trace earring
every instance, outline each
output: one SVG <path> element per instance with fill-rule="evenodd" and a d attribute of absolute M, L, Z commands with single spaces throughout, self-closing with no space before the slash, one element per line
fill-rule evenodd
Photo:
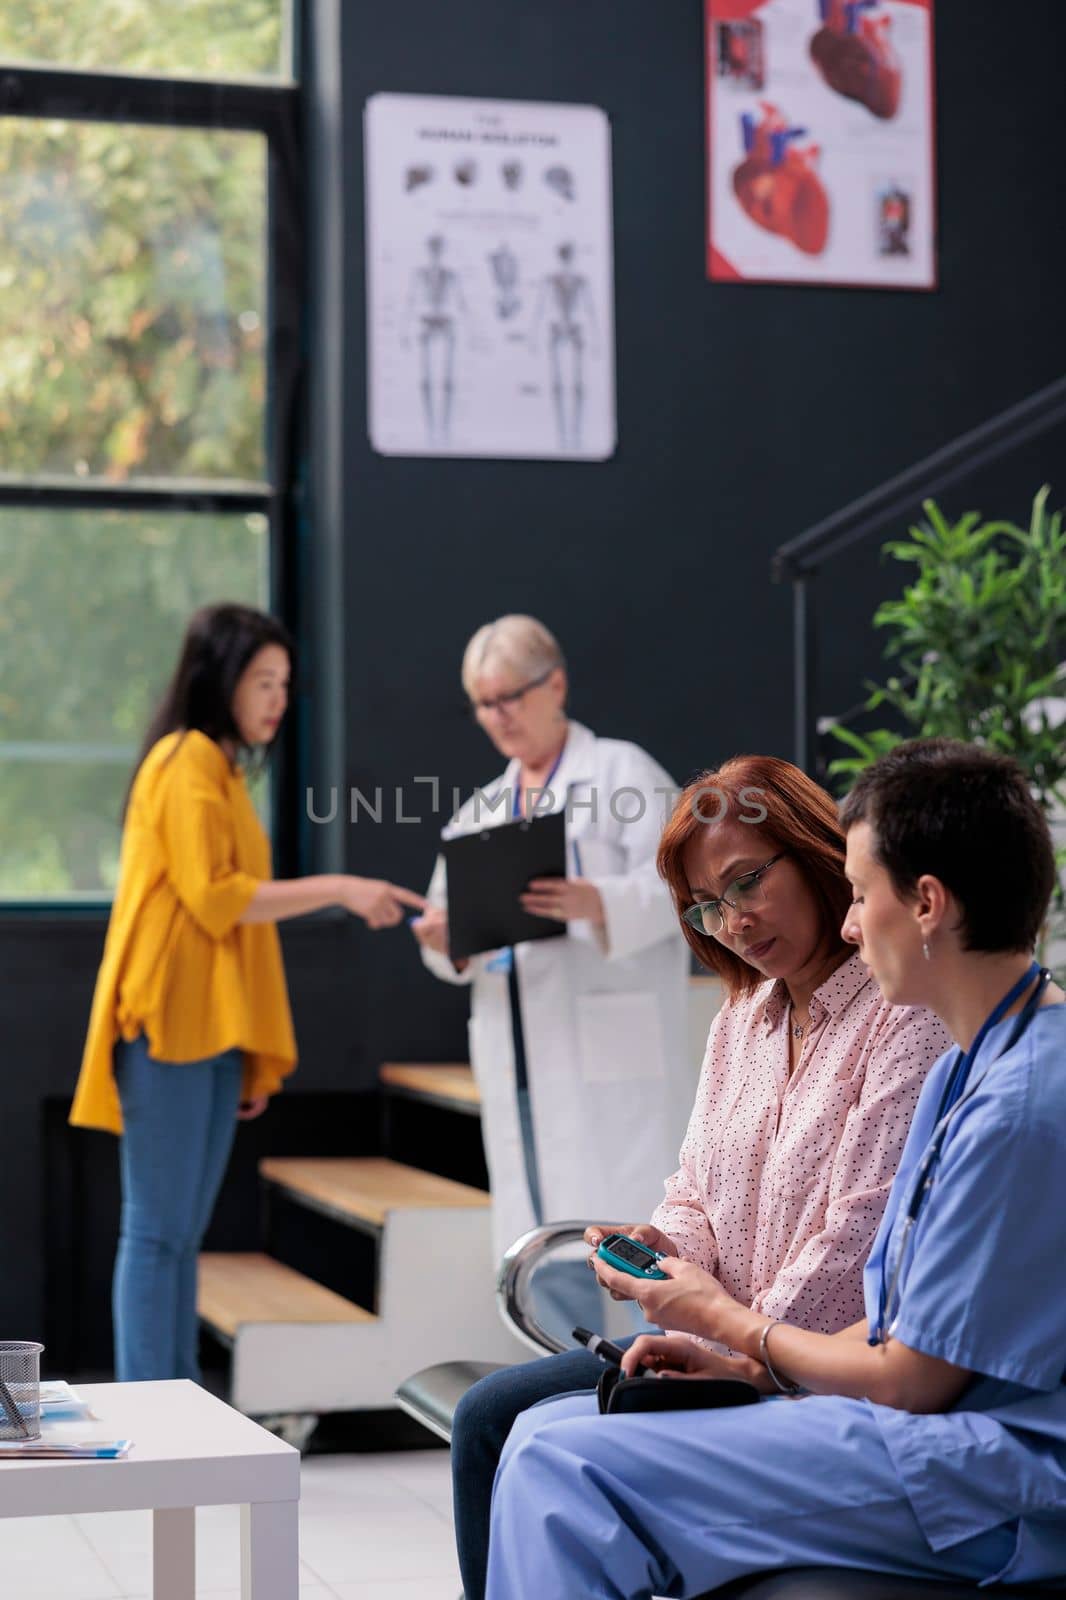
<path fill-rule="evenodd" d="M 923 940 L 922 945 L 923 956 L 926 961 L 931 961 L 931 951 L 927 940 Z"/>

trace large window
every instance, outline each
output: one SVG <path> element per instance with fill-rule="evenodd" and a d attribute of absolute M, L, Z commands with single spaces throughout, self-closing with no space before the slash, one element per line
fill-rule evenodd
<path fill-rule="evenodd" d="M 0 8 L 0 62 L 133 73 L 231 79 L 259 77 L 281 79 L 291 77 L 290 42 L 291 0 L 10 0 Z"/>
<path fill-rule="evenodd" d="M 266 252 L 266 141 L 261 134 L 90 122 L 0 119 L 0 455 L 5 473 L 101 476 L 116 482 L 143 476 L 263 479 L 264 473 L 264 341 Z"/>
<path fill-rule="evenodd" d="M 287 56 L 288 4 L 271 0 L 22 0 L 0 16 L 0 901 L 64 902 L 105 899 L 114 887 L 122 800 L 140 737 L 191 610 L 210 601 L 232 598 L 294 615 L 289 558 L 301 267 L 296 103 Z"/>

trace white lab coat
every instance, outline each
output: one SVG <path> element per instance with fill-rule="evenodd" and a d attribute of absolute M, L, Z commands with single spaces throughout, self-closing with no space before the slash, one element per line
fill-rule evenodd
<path fill-rule="evenodd" d="M 686 1025 L 688 955 L 666 887 L 657 874 L 654 855 L 676 786 L 659 764 L 634 744 L 598 737 L 572 721 L 562 759 L 538 812 L 567 809 L 568 874 L 575 874 L 575 844 L 581 873 L 600 889 L 607 921 L 602 931 L 586 920 L 570 923 L 565 937 L 519 944 L 513 953 L 521 998 L 533 1132 L 545 1221 L 582 1218 L 624 1221 L 647 1220 L 662 1197 L 664 1179 L 675 1170 L 700 1067 L 687 1058 Z M 470 1061 L 481 1092 L 483 1130 L 494 1206 L 493 1237 L 497 1262 L 514 1239 L 537 1223 L 529 1194 L 515 1088 L 515 1066 L 507 973 L 489 970 L 491 953 L 474 957 L 460 975 L 447 957 L 422 949 L 427 968 L 446 982 L 471 985 Z M 492 811 L 474 796 L 443 831 L 446 838 L 512 820 L 512 804 Z M 504 788 L 513 795 L 520 774 L 517 760 L 482 793 L 490 804 Z M 447 907 L 446 865 L 439 857 L 427 894 L 433 905 Z M 642 818 L 627 823 L 611 813 L 630 816 L 639 809 L 636 789 L 645 803 Z"/>

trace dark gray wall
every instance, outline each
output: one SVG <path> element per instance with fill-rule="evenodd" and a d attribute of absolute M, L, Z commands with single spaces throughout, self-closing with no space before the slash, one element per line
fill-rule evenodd
<path fill-rule="evenodd" d="M 393 7 L 343 6 L 345 255 L 345 600 L 350 782 L 393 784 L 425 772 L 470 784 L 499 770 L 494 752 L 461 715 L 457 663 L 474 626 L 508 609 L 532 610 L 556 630 L 571 662 L 574 712 L 601 732 L 642 742 L 680 778 L 741 749 L 791 754 L 790 592 L 769 582 L 769 560 L 777 544 L 1062 372 L 1066 313 L 1059 286 L 1066 234 L 1062 209 L 1053 202 L 1061 137 L 1057 59 L 1066 41 L 1066 10 L 1058 0 L 1035 0 L 1025 8 L 1024 47 L 1013 51 L 996 8 L 943 3 L 936 8 L 942 287 L 934 294 L 709 284 L 704 276 L 704 74 L 701 0 L 508 0 L 399 0 Z M 383 459 L 370 450 L 366 428 L 362 107 L 378 90 L 593 102 L 609 113 L 613 139 L 620 448 L 608 464 Z M 855 704 L 880 658 L 868 619 L 896 575 L 880 563 L 876 546 L 829 565 L 820 586 L 823 712 Z M 367 952 L 382 1005 L 367 1026 L 400 1053 L 430 1048 L 448 997 L 418 973 L 414 955 L 383 939 Z M 1022 516 L 1038 484 L 1059 474 L 1063 431 L 1039 447 L 979 475 L 948 504 Z M 347 832 L 351 865 L 417 882 L 428 874 L 433 849 L 428 830 L 360 826 Z"/>
<path fill-rule="evenodd" d="M 315 696 L 310 757 L 316 782 L 391 788 L 426 773 L 466 787 L 496 771 L 497 758 L 462 714 L 457 667 L 464 639 L 479 622 L 512 608 L 539 613 L 558 633 L 571 660 L 574 712 L 601 732 L 639 740 L 682 777 L 741 748 L 790 753 L 789 596 L 767 578 L 772 549 L 830 510 L 1062 372 L 1064 336 L 1060 65 L 1066 34 L 1062 0 L 1028 0 L 1019 44 L 996 7 L 939 4 L 937 30 L 942 288 L 933 294 L 708 285 L 704 276 L 703 36 L 701 0 L 447 0 L 394 0 L 390 6 L 308 0 L 310 189 L 315 215 L 311 323 L 315 356 L 310 437 L 305 658 Z M 379 89 L 573 101 L 605 107 L 613 128 L 620 448 L 606 465 L 384 460 L 366 442 L 361 108 Z M 53 1286 L 77 1272 L 106 1326 L 106 1267 L 114 1226 L 112 1143 L 63 1132 L 54 1110 L 46 1150 L 44 1099 L 66 1097 L 74 1080 L 103 927 L 0 918 L 0 1020 L 7 1134 L 0 1174 L 0 1332 L 27 1337 L 44 1329 L 44 1218 L 71 1240 L 70 1213 L 88 1204 L 70 1191 L 70 1138 L 93 1144 L 78 1181 L 103 1196 L 92 1226 L 107 1246 L 52 1266 Z M 370 1088 L 380 1059 L 461 1057 L 465 999 L 424 976 L 405 932 L 378 935 L 328 922 L 284 937 L 303 1060 L 292 1094 Z M 879 659 L 868 616 L 895 576 L 868 550 L 826 568 L 822 584 L 823 710 L 854 703 Z M 421 825 L 308 830 L 323 858 L 330 842 L 352 868 L 422 884 L 433 862 L 436 818 Z M 1065 496 L 1060 436 L 979 474 L 949 504 L 1020 516 L 1045 477 Z M 228 1206 L 237 1242 L 255 1241 L 255 1193 L 247 1162 L 238 1161 Z M 270 1112 L 275 1148 L 285 1145 L 285 1102 Z M 341 641 L 330 662 L 315 658 L 320 640 Z M 368 1128 L 353 1122 L 350 1148 L 366 1148 Z M 341 739 L 331 748 L 326 733 L 339 707 Z"/>

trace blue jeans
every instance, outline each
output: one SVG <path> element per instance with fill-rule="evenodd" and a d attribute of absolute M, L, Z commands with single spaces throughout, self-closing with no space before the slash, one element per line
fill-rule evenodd
<path fill-rule="evenodd" d="M 237 1048 L 200 1062 L 175 1064 L 151 1059 L 144 1036 L 131 1043 L 119 1040 L 115 1048 L 115 1072 L 125 1128 L 120 1148 L 122 1201 L 120 1235 L 113 1282 L 113 1310 L 116 1378 L 120 1381 L 184 1378 L 200 1381 L 196 1295 L 198 1251 L 212 1213 L 233 1142 L 242 1076 L 242 1054 Z"/>
<path fill-rule="evenodd" d="M 483 1600 L 485 1595 L 493 1483 L 503 1447 L 518 1416 L 539 1402 L 575 1392 L 594 1390 L 605 1365 L 600 1359 L 582 1348 L 506 1368 L 483 1379 L 465 1393 L 454 1414 L 451 1447 L 455 1532 L 465 1600 Z M 624 1349 L 636 1336 L 615 1341 Z"/>

